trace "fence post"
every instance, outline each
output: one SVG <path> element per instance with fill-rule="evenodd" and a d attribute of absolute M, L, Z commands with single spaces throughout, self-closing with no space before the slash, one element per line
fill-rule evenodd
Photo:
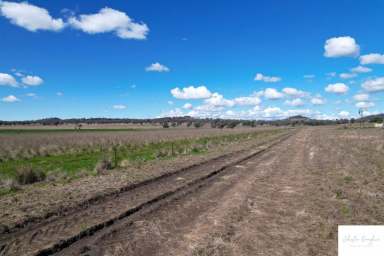
<path fill-rule="evenodd" d="M 118 164 L 117 161 L 118 163 L 117 156 L 117 146 L 113 146 L 114 158 L 114 167 L 116 168 Z"/>

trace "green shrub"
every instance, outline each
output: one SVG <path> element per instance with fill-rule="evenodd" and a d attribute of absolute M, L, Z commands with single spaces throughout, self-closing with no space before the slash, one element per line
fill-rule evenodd
<path fill-rule="evenodd" d="M 344 179 L 345 183 L 349 183 L 352 182 L 353 178 L 350 176 L 345 176 Z"/>
<path fill-rule="evenodd" d="M 344 198 L 343 191 L 341 189 L 338 189 L 334 192 L 336 193 L 336 197 L 337 199 L 341 199 Z"/>

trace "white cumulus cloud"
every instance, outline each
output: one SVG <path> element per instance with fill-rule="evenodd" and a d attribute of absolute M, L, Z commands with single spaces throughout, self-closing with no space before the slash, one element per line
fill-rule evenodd
<path fill-rule="evenodd" d="M 84 14 L 77 17 L 73 17 L 69 18 L 68 22 L 73 28 L 78 29 L 86 33 L 92 34 L 113 32 L 119 37 L 123 39 L 135 39 L 139 40 L 146 39 L 149 29 L 147 25 L 143 23 L 135 23 L 126 13 L 107 7 L 101 9 L 98 13 L 92 14 Z"/>
<path fill-rule="evenodd" d="M 340 111 L 338 114 L 339 117 L 344 118 L 348 118 L 350 115 L 351 114 L 347 111 Z"/>
<path fill-rule="evenodd" d="M 360 62 L 362 65 L 371 64 L 384 64 L 384 54 L 374 53 L 369 54 L 360 56 Z"/>
<path fill-rule="evenodd" d="M 268 107 L 263 110 L 263 117 L 268 118 L 277 118 L 282 116 L 283 115 L 283 111 L 278 107 Z"/>
<path fill-rule="evenodd" d="M 7 96 L 3 98 L 2 99 L 3 102 L 12 103 L 20 101 L 17 97 L 13 95 L 8 95 L 10 96 Z"/>
<path fill-rule="evenodd" d="M 29 86 L 37 86 L 42 84 L 43 83 L 43 79 L 42 78 L 38 76 L 33 76 L 29 75 L 22 78 L 22 83 Z"/>
<path fill-rule="evenodd" d="M 303 106 L 305 104 L 303 100 L 300 98 L 295 98 L 297 99 L 289 100 L 285 101 L 285 104 L 291 106 L 295 107 L 299 106 Z"/>
<path fill-rule="evenodd" d="M 18 84 L 16 80 L 12 75 L 5 73 L 0 73 L 0 87 L 1 85 L 6 86 L 17 87 Z"/>
<path fill-rule="evenodd" d="M 161 64 L 157 62 L 155 63 L 154 63 L 147 67 L 146 68 L 145 70 L 148 72 L 169 72 L 170 70 L 169 68 L 164 65 Z"/>
<path fill-rule="evenodd" d="M 245 106 L 259 105 L 261 103 L 261 99 L 259 97 L 255 96 L 252 96 L 248 97 L 238 97 L 233 100 L 236 105 Z"/>
<path fill-rule="evenodd" d="M 358 44 L 356 43 L 355 39 L 349 36 L 345 36 L 341 37 L 336 37 L 326 40 L 324 47 L 325 53 L 324 51 L 324 56 L 327 57 L 354 57 L 358 56 L 360 52 L 360 48 Z"/>
<path fill-rule="evenodd" d="M 366 91 L 373 92 L 384 91 L 384 77 L 380 77 L 378 78 L 372 79 L 365 81 L 362 85 L 362 89 L 363 87 Z"/>
<path fill-rule="evenodd" d="M 185 103 L 183 106 L 184 109 L 189 109 L 189 110 L 193 108 L 193 105 L 190 103 Z"/>
<path fill-rule="evenodd" d="M 321 105 L 325 104 L 325 100 L 323 98 L 319 97 L 315 97 L 311 99 L 311 103 L 314 105 Z"/>
<path fill-rule="evenodd" d="M 282 91 L 289 96 L 294 97 L 304 97 L 308 95 L 309 94 L 305 92 L 297 89 L 295 88 L 287 87 L 282 90 Z"/>
<path fill-rule="evenodd" d="M 254 80 L 259 81 L 261 81 L 269 83 L 273 83 L 278 82 L 282 80 L 280 77 L 274 76 L 266 76 L 260 73 L 257 73 L 254 79 Z"/>
<path fill-rule="evenodd" d="M 345 79 L 350 79 L 355 77 L 358 75 L 355 73 L 342 73 L 338 76 L 340 76 L 340 78 Z"/>
<path fill-rule="evenodd" d="M 343 94 L 349 91 L 349 87 L 343 83 L 336 83 L 334 84 L 329 84 L 325 89 L 326 93 L 327 92 L 338 94 Z"/>
<path fill-rule="evenodd" d="M 362 101 L 363 102 L 358 102 L 354 105 L 358 108 L 362 108 L 366 109 L 374 106 L 376 105 L 372 102 Z"/>
<path fill-rule="evenodd" d="M 195 86 L 191 86 L 180 89 L 178 87 L 171 90 L 171 94 L 174 95 L 172 96 L 178 99 L 205 99 L 211 97 L 212 93 L 204 86 L 194 87 Z"/>
<path fill-rule="evenodd" d="M 364 93 L 360 93 L 355 95 L 353 96 L 355 97 L 353 97 L 355 101 L 367 101 L 369 98 L 369 94 Z"/>
<path fill-rule="evenodd" d="M 177 108 L 171 110 L 170 111 L 161 113 L 158 117 L 176 117 L 185 116 L 185 115 L 181 109 Z"/>
<path fill-rule="evenodd" d="M 43 30 L 58 31 L 64 28 L 65 25 L 62 19 L 56 19 L 52 17 L 46 9 L 30 4 L 27 2 L 20 2 L 22 3 L 4 1 L 0 1 L 0 14 L 10 20 L 10 22 L 16 25 L 24 28 L 30 31 L 34 32 L 39 30 Z"/>
<path fill-rule="evenodd" d="M 356 67 L 355 67 L 349 70 L 352 72 L 355 73 L 368 73 L 372 71 L 372 69 L 367 67 L 362 66 L 358 66 Z"/>
<path fill-rule="evenodd" d="M 265 98 L 272 100 L 275 100 L 280 99 L 284 97 L 284 94 L 273 88 L 269 88 L 265 89 L 262 93 L 263 94 Z"/>
<path fill-rule="evenodd" d="M 224 96 L 218 93 L 213 93 L 210 98 L 209 98 L 204 101 L 205 103 L 205 104 L 216 107 L 231 107 L 235 105 L 234 101 L 230 100 L 224 98 Z"/>

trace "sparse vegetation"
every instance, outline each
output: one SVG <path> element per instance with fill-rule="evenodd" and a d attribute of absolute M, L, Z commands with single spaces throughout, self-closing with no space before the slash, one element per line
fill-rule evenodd
<path fill-rule="evenodd" d="M 343 191 L 341 189 L 337 189 L 335 192 L 337 200 L 338 199 L 342 199 L 343 197 Z"/>
<path fill-rule="evenodd" d="M 103 174 L 107 171 L 113 169 L 112 162 L 108 159 L 102 159 L 98 162 L 97 163 L 95 167 L 95 171 L 98 173 L 96 174 Z"/>
<path fill-rule="evenodd" d="M 344 179 L 345 183 L 347 183 L 347 184 L 352 182 L 353 179 L 352 176 L 345 176 Z"/>
<path fill-rule="evenodd" d="M 21 185 L 31 184 L 37 182 L 39 182 L 45 180 L 46 176 L 46 175 L 41 169 L 35 168 L 31 166 L 21 166 L 16 169 L 15 178 L 16 181 Z"/>
<path fill-rule="evenodd" d="M 281 130 L 257 130 L 253 132 L 247 131 L 220 134 L 214 133 L 210 136 L 204 136 L 191 133 L 190 138 L 179 139 L 179 135 L 166 133 L 169 137 L 150 141 L 148 137 L 139 132 L 132 136 L 125 137 L 126 133 L 118 134 L 113 133 L 108 135 L 101 133 L 100 137 L 92 136 L 88 133 L 84 133 L 84 138 L 79 133 L 77 143 L 71 144 L 63 139 L 67 136 L 52 137 L 53 141 L 49 144 L 37 146 L 27 144 L 31 141 L 26 142 L 27 146 L 19 149 L 16 147 L 2 152 L 2 160 L 0 163 L 0 179 L 13 179 L 22 185 L 43 181 L 48 176 L 52 179 L 60 177 L 57 173 L 63 173 L 66 178 L 74 178 L 87 174 L 104 174 L 113 169 L 120 168 L 124 168 L 130 165 L 138 167 L 143 163 L 150 161 L 173 158 L 182 155 L 201 154 L 213 148 L 258 137 L 281 132 Z M 42 137 L 38 134 L 27 134 L 28 138 L 35 139 L 41 138 L 42 142 L 47 142 L 47 137 Z M 18 141 L 18 136 L 12 138 Z M 87 141 L 94 138 L 96 141 Z M 11 140 L 12 136 L 6 138 Z M 78 174 L 82 171 L 82 175 Z M 173 137 L 177 139 L 171 139 Z"/>

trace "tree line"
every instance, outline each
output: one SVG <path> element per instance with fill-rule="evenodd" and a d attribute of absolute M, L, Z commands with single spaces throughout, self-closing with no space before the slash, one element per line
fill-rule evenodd
<path fill-rule="evenodd" d="M 117 124 L 115 123 L 124 124 L 133 124 L 146 125 L 144 124 L 160 125 L 164 128 L 177 127 L 183 125 L 190 127 L 200 128 L 200 127 L 223 128 L 234 128 L 240 125 L 250 127 L 262 126 L 266 125 L 275 126 L 292 126 L 305 125 L 316 126 L 321 125 L 344 124 L 352 122 L 358 122 L 358 119 L 317 120 L 301 116 L 295 116 L 279 120 L 254 120 L 207 118 L 195 118 L 188 116 L 184 116 L 182 117 L 170 117 L 138 119 L 126 118 L 74 118 L 68 119 L 52 118 L 48 118 L 36 120 L 16 121 L 0 121 L 0 125 L 4 126 L 17 125 L 33 125 L 56 126 L 71 124 L 78 126 L 82 124 Z M 382 122 L 384 115 L 376 115 L 371 118 L 365 116 L 363 122 Z"/>

